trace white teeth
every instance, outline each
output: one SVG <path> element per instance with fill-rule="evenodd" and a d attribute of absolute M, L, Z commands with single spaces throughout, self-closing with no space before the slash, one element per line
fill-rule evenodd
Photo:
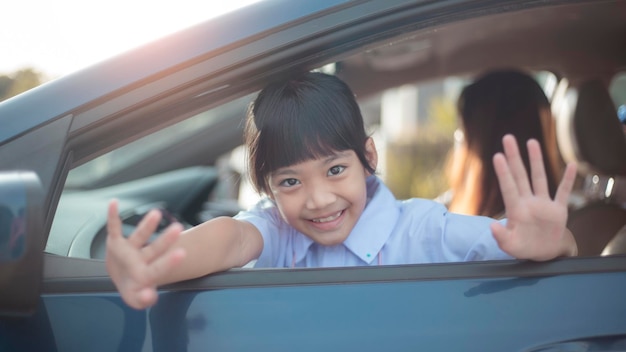
<path fill-rule="evenodd" d="M 322 223 L 332 221 L 336 219 L 340 216 L 342 212 L 341 211 L 333 215 L 323 218 L 316 219 L 312 219 L 312 221 L 318 223 Z"/>

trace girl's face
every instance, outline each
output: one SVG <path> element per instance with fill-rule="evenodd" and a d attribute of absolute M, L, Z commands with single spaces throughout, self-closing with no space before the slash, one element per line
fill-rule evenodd
<path fill-rule="evenodd" d="M 319 244 L 328 246 L 343 243 L 348 236 L 358 220 L 366 205 L 366 179 L 369 173 L 364 167 L 353 150 L 346 150 L 324 157 L 310 160 L 276 170 L 269 176 L 270 195 L 275 201 L 282 216 L 287 223 Z M 366 151 L 370 164 L 375 168 L 377 160 L 376 152 L 373 141 L 370 137 L 366 143 Z"/>

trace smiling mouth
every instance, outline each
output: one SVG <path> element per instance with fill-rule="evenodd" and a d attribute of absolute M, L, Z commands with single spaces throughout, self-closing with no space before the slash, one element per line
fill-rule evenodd
<path fill-rule="evenodd" d="M 327 217 L 321 218 L 311 219 L 312 222 L 317 223 L 323 223 L 330 222 L 337 219 L 338 218 L 342 215 L 343 211 L 343 210 Z"/>

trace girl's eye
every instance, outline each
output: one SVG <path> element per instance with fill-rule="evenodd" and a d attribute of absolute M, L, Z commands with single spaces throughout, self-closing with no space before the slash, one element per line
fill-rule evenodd
<path fill-rule="evenodd" d="M 328 172 L 329 177 L 330 176 L 337 175 L 341 173 L 345 170 L 345 166 L 337 165 L 332 167 L 331 167 Z"/>
<path fill-rule="evenodd" d="M 289 179 L 285 179 L 279 183 L 280 186 L 289 187 L 291 187 L 296 185 L 300 182 L 297 179 L 293 178 L 287 178 Z"/>

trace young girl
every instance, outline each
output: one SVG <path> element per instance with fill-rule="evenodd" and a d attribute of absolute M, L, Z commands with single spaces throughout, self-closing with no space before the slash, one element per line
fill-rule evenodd
<path fill-rule="evenodd" d="M 106 264 L 107 270 L 125 302 L 135 308 L 145 308 L 157 302 L 157 286 L 242 266 L 257 258 L 256 267 L 318 267 L 445 262 L 512 258 L 547 260 L 563 255 L 576 255 L 576 244 L 570 232 L 566 229 L 567 201 L 575 176 L 575 166 L 568 167 L 553 201 L 549 195 L 539 146 L 534 140 L 528 143 L 531 165 L 532 190 L 514 138 L 507 135 L 503 140 L 505 154 L 497 154 L 493 160 L 506 205 L 508 220 L 499 222 L 486 217 L 466 216 L 447 212 L 445 207 L 433 201 L 420 199 L 398 201 L 375 175 L 377 153 L 372 139 L 366 135 L 360 110 L 349 87 L 336 77 L 320 73 L 307 73 L 298 77 L 269 85 L 260 92 L 250 108 L 246 131 L 251 177 L 256 189 L 268 196 L 251 210 L 242 212 L 233 218 L 223 217 L 210 220 L 184 232 L 180 224 L 171 225 L 157 240 L 144 247 L 160 220 L 159 211 L 150 211 L 127 240 L 122 236 L 116 201 L 112 201 L 109 208 Z"/>

